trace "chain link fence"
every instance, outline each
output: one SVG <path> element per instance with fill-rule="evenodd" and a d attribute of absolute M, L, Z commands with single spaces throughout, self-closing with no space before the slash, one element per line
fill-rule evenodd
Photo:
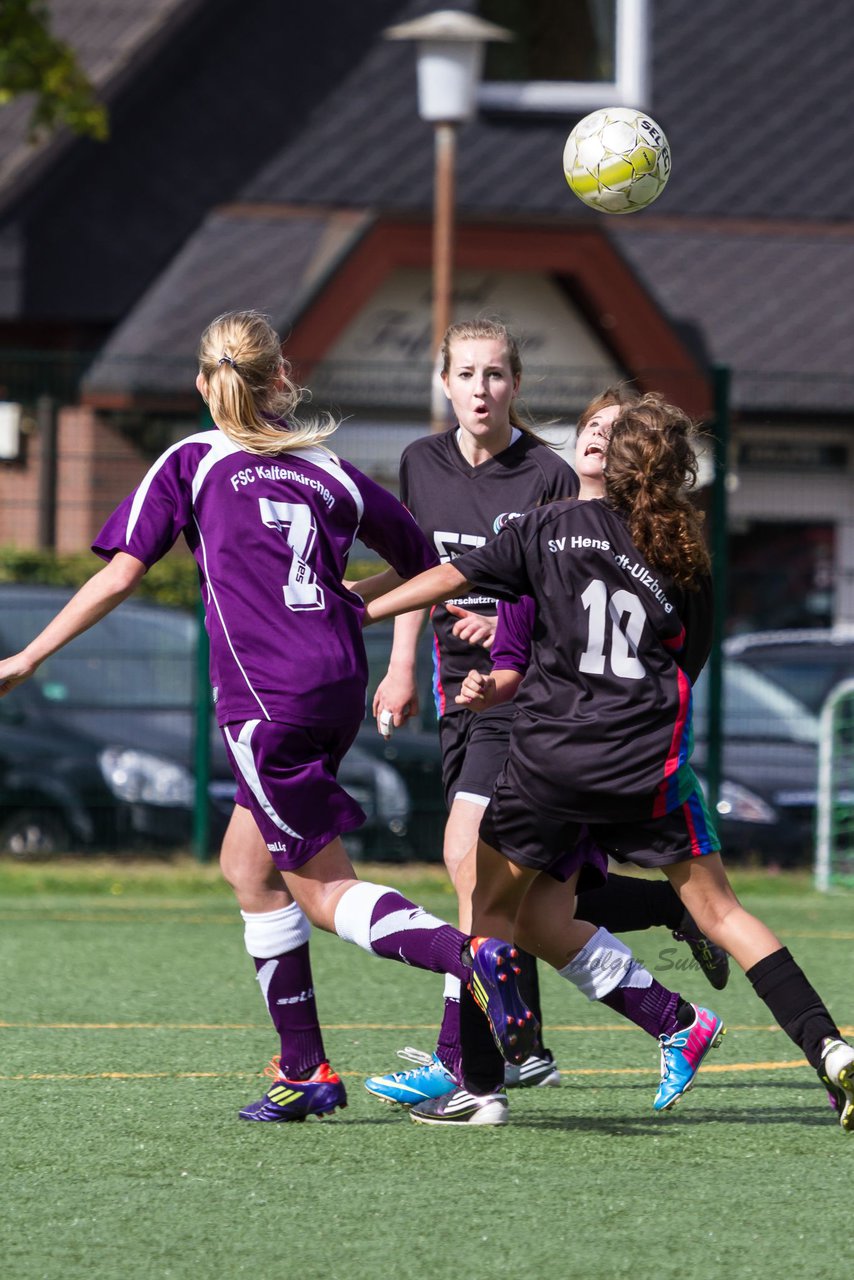
<path fill-rule="evenodd" d="M 854 378 L 714 372 L 704 379 L 683 370 L 646 370 L 636 380 L 643 389 L 662 387 L 670 398 L 687 406 L 705 427 L 697 501 L 704 511 L 715 565 L 718 618 L 712 658 L 696 692 L 697 761 L 731 855 L 766 863 L 805 864 L 813 857 L 820 702 L 830 689 L 812 675 L 831 669 L 833 679 L 854 676 L 854 397 Z M 210 423 L 193 388 L 195 368 L 188 359 L 109 361 L 70 353 L 0 352 L 0 577 L 33 580 L 57 557 L 88 563 L 88 543 L 117 502 L 141 479 L 151 461 L 173 442 Z M 330 410 L 343 420 L 334 444 L 341 454 L 396 492 L 398 460 L 407 443 L 429 430 L 431 369 L 422 361 L 398 364 L 326 362 L 307 372 L 312 392 L 304 412 Z M 525 369 L 522 408 L 560 452 L 571 458 L 575 417 L 592 396 L 621 377 L 609 369 L 558 369 L 533 366 Z M 399 856 L 426 856 L 411 834 L 429 827 L 432 847 L 442 822 L 436 750 L 428 763 L 426 747 L 423 776 L 434 774 L 434 799 L 400 800 L 397 821 Z M 783 640 L 798 646 L 781 678 Z M 195 826 L 199 848 L 209 840 L 203 821 Z M 435 741 L 434 727 L 424 725 L 420 742 Z M 376 760 L 401 773 L 400 758 Z M 171 596 L 192 607 L 191 565 L 187 598 Z"/>

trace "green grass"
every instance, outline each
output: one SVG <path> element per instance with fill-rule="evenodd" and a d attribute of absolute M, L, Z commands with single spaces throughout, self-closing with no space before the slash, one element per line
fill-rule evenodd
<path fill-rule="evenodd" d="M 542 976 L 548 1038 L 563 1071 L 562 1088 L 513 1095 L 511 1124 L 502 1130 L 427 1131 L 366 1095 L 364 1075 L 398 1065 L 394 1051 L 407 1044 L 431 1048 L 440 1010 L 441 979 L 373 959 L 327 936 L 314 934 L 315 977 L 330 1057 L 347 1082 L 350 1105 L 330 1121 L 284 1126 L 247 1125 L 236 1120 L 237 1107 L 264 1091 L 260 1070 L 275 1046 L 242 944 L 240 920 L 215 868 L 189 862 L 0 865 L 0 1045 L 1 1250 L 3 1274 L 21 1280 L 273 1277 L 300 1280 L 571 1278 L 837 1277 L 849 1256 L 843 1193 L 854 1147 L 833 1124 L 816 1081 L 738 972 L 715 998 L 679 948 L 663 931 L 634 935 L 635 952 L 667 983 L 718 1008 L 730 1030 L 693 1093 L 669 1116 L 650 1111 L 657 1078 L 657 1047 L 606 1009 L 588 1004 L 550 971 Z M 843 1024 L 854 1021 L 850 995 L 854 934 L 851 897 L 814 894 L 807 878 L 750 873 L 735 878 L 744 901 L 782 934 Z M 363 868 L 447 916 L 452 897 L 438 868 Z"/>

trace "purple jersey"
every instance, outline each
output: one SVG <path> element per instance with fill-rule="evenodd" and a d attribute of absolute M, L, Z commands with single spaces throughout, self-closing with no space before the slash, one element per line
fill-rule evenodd
<path fill-rule="evenodd" d="M 498 606 L 496 631 L 490 653 L 493 670 L 514 670 L 524 675 L 530 663 L 532 638 L 535 613 L 535 602 L 530 596 L 523 596 L 516 602 L 499 601 Z"/>
<path fill-rule="evenodd" d="M 350 550 L 357 536 L 405 578 L 432 566 L 437 559 L 411 516 L 390 493 L 326 449 L 314 446 L 269 457 L 243 451 L 219 430 L 204 430 L 177 443 L 154 463 L 138 488 L 112 513 L 92 546 L 105 559 L 124 551 L 151 567 L 182 533 L 197 562 L 211 647 L 210 670 L 219 725 L 258 718 L 301 725 L 341 725 L 364 715 L 367 664 L 361 630 L 363 609 L 361 600 L 342 585 Z"/>

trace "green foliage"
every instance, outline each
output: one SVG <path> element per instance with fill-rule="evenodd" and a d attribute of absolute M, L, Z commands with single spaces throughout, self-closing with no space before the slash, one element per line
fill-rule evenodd
<path fill-rule="evenodd" d="M 53 552 L 0 546 L 0 581 L 57 585 L 80 586 L 96 572 L 101 562 L 90 552 L 61 555 Z M 160 603 L 190 609 L 196 607 L 199 597 L 198 575 L 194 560 L 187 554 L 172 554 L 154 566 L 144 577 L 138 590 L 140 596 L 153 599 Z"/>
<path fill-rule="evenodd" d="M 30 139 L 36 140 L 64 125 L 76 133 L 103 140 L 108 136 L 107 110 L 97 98 L 90 80 L 79 64 L 71 47 L 51 33 L 48 6 L 41 0 L 2 0 L 0 7 L 0 106 L 28 92 L 36 95 L 30 122 Z"/>
<path fill-rule="evenodd" d="M 63 555 L 49 551 L 26 549 L 10 546 L 0 547 L 0 582 L 34 583 L 78 587 L 90 578 L 101 564 L 90 551 Z M 195 562 L 189 554 L 174 551 L 150 569 L 140 584 L 138 595 L 164 604 L 193 610 L 199 602 L 199 581 Z M 348 577 L 357 580 L 372 575 L 382 568 L 378 561 L 354 561 L 348 565 Z"/>

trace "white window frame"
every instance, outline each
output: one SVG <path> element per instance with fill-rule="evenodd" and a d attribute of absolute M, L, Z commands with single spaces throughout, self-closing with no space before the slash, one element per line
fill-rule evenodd
<path fill-rule="evenodd" d="M 478 101 L 481 109 L 525 113 L 571 113 L 579 110 L 593 110 L 599 107 L 620 105 L 645 110 L 649 109 L 650 87 L 649 55 L 650 37 L 650 0 L 616 0 L 615 47 L 615 79 L 611 81 L 583 82 L 534 81 L 524 82 L 481 82 L 478 89 Z"/>

